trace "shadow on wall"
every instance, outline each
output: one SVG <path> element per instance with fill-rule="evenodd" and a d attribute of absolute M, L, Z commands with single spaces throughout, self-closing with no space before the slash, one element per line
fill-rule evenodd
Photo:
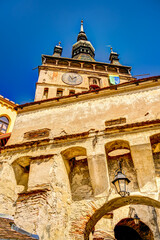
<path fill-rule="evenodd" d="M 31 163 L 30 157 L 22 157 L 18 159 L 12 163 L 12 166 L 14 171 L 17 184 L 18 185 L 22 186 L 22 187 L 20 191 L 20 192 L 24 192 L 27 191 L 28 187 L 28 183 L 30 167 L 30 161 Z"/>
<path fill-rule="evenodd" d="M 160 177 L 160 133 L 158 134 L 152 135 L 150 138 L 151 145 L 152 149 L 152 153 L 154 162 L 155 168 L 156 177 Z"/>

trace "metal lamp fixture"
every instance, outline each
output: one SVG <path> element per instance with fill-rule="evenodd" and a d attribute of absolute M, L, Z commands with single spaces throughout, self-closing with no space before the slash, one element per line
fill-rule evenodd
<path fill-rule="evenodd" d="M 128 196 L 131 194 L 128 191 L 128 185 L 130 181 L 125 175 L 122 171 L 122 161 L 123 160 L 119 161 L 119 168 L 120 169 L 116 170 L 115 175 L 115 177 L 113 181 L 112 182 L 114 185 L 118 194 L 123 197 Z"/>
<path fill-rule="evenodd" d="M 129 212 L 128 217 L 133 219 L 136 226 L 137 225 L 140 223 L 140 219 L 137 214 L 135 208 L 131 207 L 129 207 Z"/>
<path fill-rule="evenodd" d="M 140 221 L 140 219 L 136 213 L 135 212 L 134 218 L 133 218 L 136 225 L 138 225 Z"/>

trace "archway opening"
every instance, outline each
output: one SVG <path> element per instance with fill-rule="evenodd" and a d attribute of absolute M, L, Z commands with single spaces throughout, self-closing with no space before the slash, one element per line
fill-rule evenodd
<path fill-rule="evenodd" d="M 150 229 L 144 222 L 140 221 L 139 224 L 135 224 L 134 219 L 132 218 L 126 218 L 124 219 L 123 219 L 116 225 L 114 230 L 115 234 L 115 238 L 118 240 L 126 240 L 130 239 L 131 240 L 153 240 L 153 235 Z"/>
<path fill-rule="evenodd" d="M 118 240 L 129 240 L 127 239 L 132 240 L 143 240 L 137 232 L 133 229 L 127 226 L 116 226 L 114 232 L 115 230 L 115 238 Z"/>

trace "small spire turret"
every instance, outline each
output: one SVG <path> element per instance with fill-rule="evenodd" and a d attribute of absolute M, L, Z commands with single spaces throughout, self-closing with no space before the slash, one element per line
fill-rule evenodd
<path fill-rule="evenodd" d="M 58 46 L 57 44 L 54 48 L 53 56 L 61 57 L 60 56 L 62 55 L 62 51 L 63 49 L 60 44 L 62 43 L 59 41 Z"/>
<path fill-rule="evenodd" d="M 114 52 L 112 47 L 110 46 L 111 53 L 110 54 L 109 61 L 110 59 L 111 64 L 120 65 L 121 65 L 119 62 L 119 54 L 116 52 Z"/>

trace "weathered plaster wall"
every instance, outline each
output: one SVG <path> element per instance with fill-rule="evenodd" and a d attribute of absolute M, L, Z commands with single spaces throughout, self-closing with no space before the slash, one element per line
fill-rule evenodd
<path fill-rule="evenodd" d="M 109 79 L 108 74 L 114 74 L 119 75 L 119 73 L 109 72 L 106 74 L 99 72 L 99 73 L 95 71 L 90 71 L 90 74 L 83 69 L 84 70 L 78 69 L 71 69 L 67 68 L 64 73 L 64 69 L 60 70 L 61 69 L 47 70 L 40 70 L 38 82 L 36 88 L 35 101 L 37 101 L 45 98 L 43 96 L 44 88 L 49 88 L 48 97 L 48 98 L 52 98 L 56 97 L 57 89 L 57 88 L 61 88 L 63 91 L 63 95 L 69 95 L 69 90 L 75 90 L 75 93 L 84 91 L 89 89 L 89 78 L 92 77 L 98 78 L 100 81 L 100 86 L 101 88 L 109 86 Z M 81 84 L 72 86 L 70 85 L 65 84 L 62 80 L 62 76 L 66 71 L 75 73 L 73 72 L 80 74 L 83 80 Z M 129 80 L 124 79 L 127 76 L 128 78 L 132 77 L 129 75 L 127 73 L 125 77 L 122 75 L 120 75 L 120 82 L 122 83 Z"/>
<path fill-rule="evenodd" d="M 141 91 L 134 91 L 130 93 L 125 92 L 117 95 L 111 96 L 100 97 L 95 99 L 89 99 L 84 101 L 74 102 L 70 103 L 42 109 L 38 109 L 34 111 L 18 114 L 13 132 L 8 144 L 12 144 L 19 143 L 25 140 L 23 138 L 25 132 L 37 129 L 47 128 L 51 129 L 51 138 L 57 136 L 61 135 L 63 131 L 68 134 L 70 134 L 88 131 L 91 129 L 103 130 L 105 127 L 105 121 L 122 117 L 126 117 L 126 123 L 140 122 L 155 119 L 157 119 L 159 115 L 160 103 L 159 99 L 160 97 L 160 91 L 159 86 L 155 88 Z M 114 89 L 109 91 L 115 91 Z"/>
<path fill-rule="evenodd" d="M 145 91 L 135 91 L 131 93 L 122 93 L 118 95 L 108 96 L 80 101 L 54 106 L 49 106 L 45 108 L 38 108 L 33 111 L 24 112 L 19 114 L 10 140 L 6 149 L 2 149 L 0 157 L 1 166 L 0 179 L 0 198 L 1 204 L 0 209 L 1 213 L 12 213 L 15 217 L 16 224 L 26 230 L 33 233 L 39 234 L 40 239 L 49 240 L 80 240 L 84 239 L 84 232 L 86 224 L 95 211 L 100 208 L 103 204 L 109 200 L 117 197 L 115 190 L 111 185 L 114 171 L 116 167 L 116 162 L 110 162 L 106 155 L 106 147 L 111 142 L 124 141 L 128 142 L 130 151 L 128 158 L 125 159 L 124 168 L 132 181 L 131 188 L 131 195 L 137 194 L 152 197 L 150 198 L 159 200 L 159 184 L 156 177 L 155 168 L 150 137 L 151 136 L 160 132 L 159 126 L 149 126 L 145 128 L 131 129 L 123 132 L 110 132 L 104 131 L 105 125 L 105 121 L 122 117 L 126 117 L 126 123 L 132 123 L 156 119 L 159 113 L 160 102 L 159 104 L 160 91 L 158 87 Z M 153 208 L 136 208 L 137 212 L 144 222 L 152 230 L 156 240 L 158 240 L 159 235 L 157 223 L 160 218 L 157 210 L 157 217 Z M 31 134 L 32 138 L 24 139 L 24 133 L 32 130 L 45 129 L 50 129 L 49 140 L 44 141 L 41 131 L 41 137 L 38 142 L 24 143 L 36 140 L 38 135 Z M 128 208 L 126 206 L 124 210 L 119 208 L 117 212 L 113 211 L 113 224 L 108 223 L 108 227 L 112 232 L 114 227 L 122 217 L 128 217 Z M 54 136 L 65 136 L 66 134 L 81 133 L 85 131 L 89 131 L 87 136 L 55 140 Z M 78 198 L 77 189 L 81 193 L 86 191 L 82 198 Z M 25 171 L 28 171 L 28 178 L 24 178 Z M 77 157 L 83 157 L 83 161 L 76 160 Z M 99 223 L 99 227 L 104 225 Z M 18 145 L 10 146 L 17 143 Z M 122 202 L 119 207 L 123 206 Z"/>
<path fill-rule="evenodd" d="M 67 239 L 74 240 L 82 240 L 86 222 L 87 222 L 92 214 L 106 202 L 108 198 L 113 200 L 117 195 L 112 187 L 110 188 L 111 177 L 108 173 L 107 160 L 105 153 L 105 144 L 116 139 L 127 139 L 130 144 L 133 163 L 137 170 L 136 172 L 139 189 L 139 194 L 144 194 L 157 199 L 158 193 L 155 178 L 153 158 L 151 162 L 145 161 L 146 167 L 145 173 L 141 165 L 141 157 L 143 153 L 143 148 L 139 148 L 139 156 L 137 160 L 134 157 L 132 146 L 144 145 L 149 139 L 149 137 L 155 133 L 154 129 L 147 132 L 138 132 L 125 134 L 100 136 L 92 134 L 89 139 L 83 139 L 71 142 L 55 143 L 45 145 L 28 147 L 23 147 L 19 150 L 9 150 L 0 156 L 2 161 L 7 161 L 8 167 L 12 169 L 11 164 L 17 161 L 20 164 L 28 164 L 27 159 L 29 159 L 30 168 L 28 186 L 28 194 L 22 193 L 23 189 L 18 188 L 16 181 L 12 181 L 15 177 L 11 174 L 13 170 L 8 170 L 10 177 L 9 186 L 14 190 L 21 192 L 20 196 L 13 196 L 11 203 L 7 198 L 6 205 L 2 204 L 1 212 L 6 213 L 6 207 L 10 202 L 9 211 L 15 213 L 15 220 L 17 225 L 30 232 L 39 234 L 40 238 L 48 240 L 50 239 L 59 240 Z M 87 154 L 88 170 L 86 165 L 84 170 L 89 173 L 94 195 L 86 199 L 78 200 L 72 199 L 71 185 L 65 162 L 61 154 L 64 153 L 66 158 Z M 128 209 L 121 214 L 121 209 L 117 210 L 118 213 L 114 215 L 114 223 L 106 225 L 114 228 L 120 218 L 128 216 Z M 143 221 L 148 225 L 152 214 L 138 212 L 139 216 L 142 217 Z M 146 176 L 147 186 L 150 186 L 148 191 L 147 187 L 143 188 L 143 183 L 141 183 Z M 149 225 L 154 234 L 158 231 L 156 223 L 154 227 Z M 130 172 L 131 177 L 135 178 L 135 172 L 133 169 L 133 177 Z M 66 151 L 69 147 L 72 151 Z M 3 180 L 1 185 L 5 186 Z M 13 204 L 18 197 L 16 204 Z M 86 185 L 90 188 L 90 183 Z M 86 150 L 80 151 L 81 148 Z M 149 173 L 153 170 L 153 174 Z M 79 181 L 76 182 L 80 186 Z M 103 224 L 98 225 L 103 227 Z M 97 140 L 95 141 L 95 135 Z"/>

